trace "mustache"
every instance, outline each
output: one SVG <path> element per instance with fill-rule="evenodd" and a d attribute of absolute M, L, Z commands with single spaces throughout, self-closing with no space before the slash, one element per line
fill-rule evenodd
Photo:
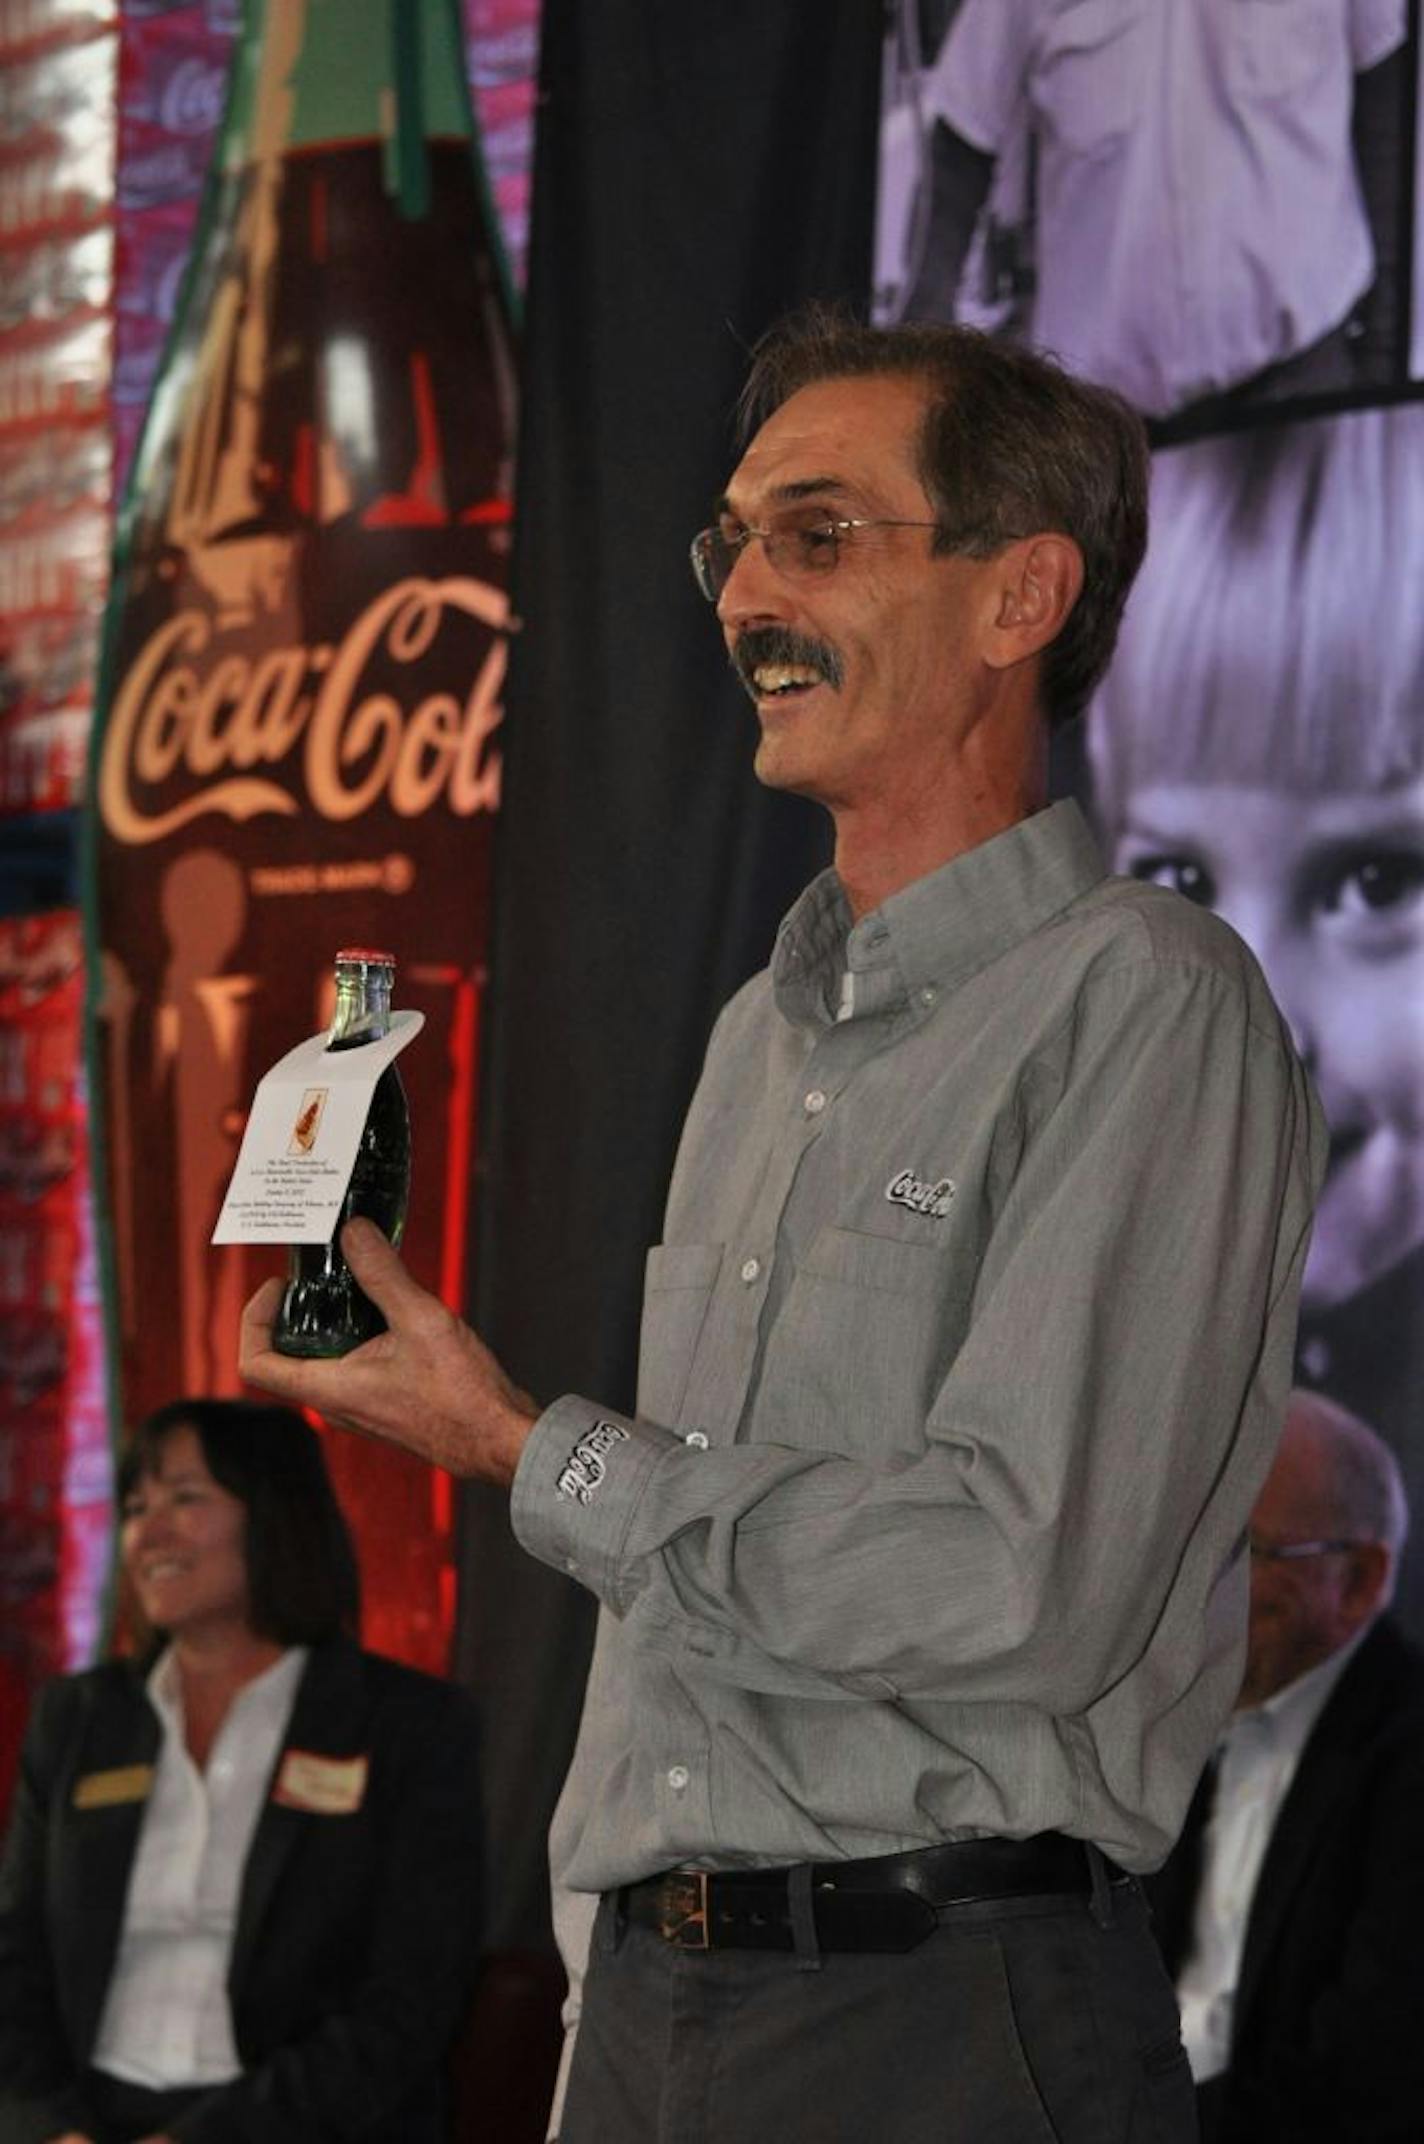
<path fill-rule="evenodd" d="M 753 699 L 758 698 L 753 673 L 762 666 L 775 664 L 794 665 L 811 669 L 835 690 L 839 690 L 843 681 L 843 665 L 839 654 L 831 644 L 796 632 L 785 626 L 748 627 L 739 637 L 730 654 L 731 663 L 745 689 Z"/>

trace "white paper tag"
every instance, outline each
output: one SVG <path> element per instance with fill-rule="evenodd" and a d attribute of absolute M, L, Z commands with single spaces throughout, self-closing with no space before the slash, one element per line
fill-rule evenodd
<path fill-rule="evenodd" d="M 323 1244 L 335 1231 L 356 1159 L 360 1138 L 379 1076 L 425 1025 L 422 1012 L 398 1011 L 386 1036 L 352 1049 L 328 1051 L 325 1033 L 310 1038 L 285 1055 L 259 1082 L 234 1171 L 211 1241 L 215 1244 Z"/>

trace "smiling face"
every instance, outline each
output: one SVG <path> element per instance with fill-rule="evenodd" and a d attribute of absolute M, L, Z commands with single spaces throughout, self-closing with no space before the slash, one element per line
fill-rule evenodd
<path fill-rule="evenodd" d="M 942 777 L 985 701 L 991 679 L 978 658 L 998 586 L 991 564 L 933 552 L 930 527 L 879 527 L 847 531 L 834 543 L 828 570 L 799 572 L 773 561 L 756 536 L 744 544 L 716 606 L 729 653 L 755 702 L 762 729 L 755 770 L 765 784 L 809 795 L 835 811 L 902 801 L 909 807 Z M 924 524 L 937 518 L 915 465 L 927 390 L 917 379 L 878 375 L 822 380 L 794 394 L 761 426 L 729 484 L 720 519 L 724 534 L 841 519 Z"/>
<path fill-rule="evenodd" d="M 246 1512 L 243 1502 L 215 1480 L 207 1467 L 199 1437 L 191 1427 L 172 1429 L 159 1448 L 155 1472 L 141 1474 L 124 1501 L 121 1534 L 122 1565 L 148 1623 L 176 1637 L 249 1626 L 249 1588 L 245 1550 Z"/>
<path fill-rule="evenodd" d="M 1331 1133 L 1330 1165 L 1316 1220 L 1303 1296 L 1313 1308 L 1338 1303 L 1376 1279 L 1424 1239 L 1424 780 L 1371 791 L 1307 796 L 1260 788 L 1164 781 L 1129 794 L 1113 852 L 1116 869 L 1167 885 L 1225 916 L 1254 950 L 1317 1085 Z"/>

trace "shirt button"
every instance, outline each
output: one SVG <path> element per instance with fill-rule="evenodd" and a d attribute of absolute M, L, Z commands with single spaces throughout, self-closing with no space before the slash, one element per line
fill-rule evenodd
<path fill-rule="evenodd" d="M 827 1099 L 825 1093 L 818 1089 L 813 1089 L 804 1097 L 804 1108 L 807 1114 L 817 1115 L 825 1108 Z"/>
<path fill-rule="evenodd" d="M 690 1782 L 690 1774 L 687 1768 L 681 1765 L 675 1765 L 669 1769 L 666 1776 L 668 1784 L 674 1792 L 681 1794 L 685 1791 Z"/>
<path fill-rule="evenodd" d="M 930 1008 L 935 1002 L 938 994 L 935 986 L 924 986 L 919 993 L 919 998 L 922 1005 Z"/>
<path fill-rule="evenodd" d="M 684 1441 L 687 1446 L 701 1450 L 709 1449 L 709 1440 L 707 1434 L 699 1430 L 694 1430 L 687 1433 Z"/>
<path fill-rule="evenodd" d="M 761 1262 L 757 1257 L 753 1256 L 746 1259 L 740 1269 L 740 1277 L 744 1283 L 751 1284 L 758 1278 L 761 1270 Z"/>

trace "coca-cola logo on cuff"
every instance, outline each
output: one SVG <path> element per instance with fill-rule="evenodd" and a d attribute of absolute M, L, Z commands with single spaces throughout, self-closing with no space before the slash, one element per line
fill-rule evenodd
<path fill-rule="evenodd" d="M 586 1507 L 591 1503 L 607 1472 L 606 1455 L 617 1442 L 629 1440 L 629 1432 L 623 1425 L 601 1418 L 575 1443 L 557 1478 L 557 1493 Z"/>

